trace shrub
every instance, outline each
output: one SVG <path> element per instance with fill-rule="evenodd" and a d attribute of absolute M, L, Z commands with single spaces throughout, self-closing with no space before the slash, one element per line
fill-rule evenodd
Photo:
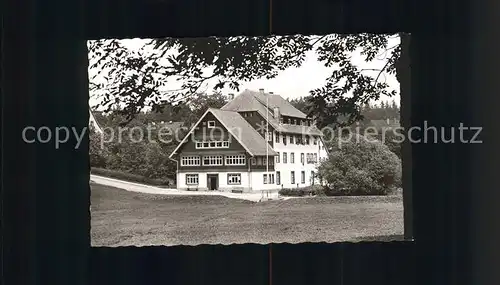
<path fill-rule="evenodd" d="M 314 186 L 310 186 L 298 188 L 284 188 L 279 191 L 279 195 L 286 196 L 294 197 L 313 196 L 320 196 L 325 195 L 324 188 L 323 186 L 317 185 L 312 185 Z"/>
<path fill-rule="evenodd" d="M 357 135 L 347 141 L 344 137 L 341 145 L 336 138 L 334 147 L 328 159 L 320 164 L 318 171 L 319 176 L 325 183 L 327 195 L 387 195 L 395 186 L 400 185 L 401 177 L 401 160 L 385 145 L 379 141 L 368 139 L 363 136 Z"/>
<path fill-rule="evenodd" d="M 111 142 L 105 144 L 106 151 L 105 162 L 105 168 L 118 171 L 137 175 L 152 179 L 164 179 L 168 178 L 175 179 L 176 167 L 176 163 L 168 159 L 172 147 L 158 142 L 145 140 L 137 141 L 131 141 L 128 136 L 124 136 L 120 139 L 116 138 Z"/>
<path fill-rule="evenodd" d="M 153 179 L 145 177 L 140 175 L 114 170 L 98 168 L 91 168 L 91 173 L 97 175 L 118 179 L 126 181 L 140 183 L 157 186 L 175 186 L 171 179 Z"/>
<path fill-rule="evenodd" d="M 106 167 L 106 156 L 105 152 L 101 147 L 101 142 L 100 135 L 96 132 L 92 126 L 91 126 L 89 130 L 89 152 L 90 166 L 93 167 Z"/>

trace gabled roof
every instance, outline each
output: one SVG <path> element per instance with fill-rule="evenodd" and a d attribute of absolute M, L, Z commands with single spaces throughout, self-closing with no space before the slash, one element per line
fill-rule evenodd
<path fill-rule="evenodd" d="M 89 108 L 89 126 L 93 125 L 94 129 L 98 132 L 102 134 L 103 132 L 103 131 L 99 123 L 95 118 L 95 117 L 92 111 Z"/>
<path fill-rule="evenodd" d="M 294 107 L 291 103 L 286 100 L 279 95 L 272 94 L 259 92 L 246 89 L 234 99 L 222 107 L 221 110 L 240 111 L 254 111 L 261 110 L 265 115 L 267 101 L 268 99 L 269 112 L 272 114 L 275 107 L 279 108 L 282 115 L 306 119 L 307 115 L 302 112 Z"/>
<path fill-rule="evenodd" d="M 172 157 L 186 141 L 202 120 L 210 111 L 216 118 L 227 130 L 242 146 L 251 156 L 262 156 L 267 154 L 273 156 L 277 154 L 265 140 L 240 114 L 236 112 L 219 110 L 220 109 L 209 108 L 191 129 L 181 142 L 171 154 L 169 157 Z"/>
<path fill-rule="evenodd" d="M 253 91 L 246 89 L 240 94 L 221 108 L 221 110 L 238 112 L 255 111 L 259 113 L 264 118 L 269 118 L 269 123 L 277 132 L 315 135 L 322 135 L 321 131 L 315 126 L 304 126 L 298 125 L 282 124 L 274 117 L 274 113 L 273 111 L 274 107 L 279 107 L 281 115 L 295 117 L 304 119 L 308 117 L 292 105 L 286 100 L 279 95 L 272 95 L 267 93 L 263 94 L 260 92 Z M 268 102 L 269 109 L 265 107 Z M 269 96 L 269 100 L 265 97 Z"/>

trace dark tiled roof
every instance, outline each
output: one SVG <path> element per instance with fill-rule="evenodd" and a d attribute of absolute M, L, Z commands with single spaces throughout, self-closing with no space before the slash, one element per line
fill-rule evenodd
<path fill-rule="evenodd" d="M 238 112 L 221 110 L 213 108 L 210 108 L 206 111 L 212 113 L 227 130 L 252 156 L 263 156 L 268 155 L 273 156 L 278 155 L 265 140 Z M 182 144 L 184 144 L 186 139 L 189 135 L 188 134 L 170 155 L 171 158 L 177 151 Z M 190 133 L 194 130 L 196 124 L 191 127 Z M 200 118 L 199 123 L 202 118 Z"/>
<path fill-rule="evenodd" d="M 267 93 L 263 93 L 246 89 L 234 99 L 221 108 L 222 110 L 239 111 L 254 111 L 261 110 L 265 115 L 267 101 L 268 99 L 269 112 L 272 114 L 275 107 L 279 108 L 282 115 L 305 119 L 308 116 L 302 112 L 294 107 L 291 103 L 286 100 L 279 95 L 275 95 Z"/>
<path fill-rule="evenodd" d="M 239 113 L 231 111 L 226 111 L 218 109 L 210 108 L 209 110 L 232 134 L 243 146 L 247 148 L 252 155 L 266 155 L 266 148 L 268 148 L 268 155 L 278 155 L 272 148 L 265 140 Z"/>
<path fill-rule="evenodd" d="M 274 117 L 274 113 L 273 111 L 274 107 L 279 107 L 281 115 L 289 116 L 299 118 L 306 118 L 307 116 L 292 105 L 286 100 L 279 95 L 272 95 L 267 93 L 263 94 L 260 92 L 252 91 L 247 89 L 231 101 L 222 107 L 221 110 L 238 112 L 253 111 L 259 112 L 264 118 L 269 117 L 269 124 L 273 126 L 278 132 L 287 133 L 318 135 L 322 135 L 321 131 L 315 126 L 304 126 L 298 125 L 282 124 Z M 268 105 L 270 109 L 266 108 L 267 100 L 266 95 L 269 99 Z"/>

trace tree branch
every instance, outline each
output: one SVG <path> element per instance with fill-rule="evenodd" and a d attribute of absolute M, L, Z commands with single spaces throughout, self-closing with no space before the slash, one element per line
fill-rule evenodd
<path fill-rule="evenodd" d="M 379 78 L 383 71 L 386 69 L 390 62 L 388 59 L 387 61 L 383 68 L 381 69 L 376 78 L 374 84 L 377 84 Z"/>
<path fill-rule="evenodd" d="M 314 46 L 316 44 L 321 40 L 327 37 L 329 35 L 325 35 L 321 36 L 314 41 L 311 45 L 312 46 Z"/>

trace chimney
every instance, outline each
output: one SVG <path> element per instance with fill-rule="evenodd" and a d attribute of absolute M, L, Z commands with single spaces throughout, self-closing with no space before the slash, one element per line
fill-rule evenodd
<path fill-rule="evenodd" d="M 280 111 L 279 107 L 274 107 L 274 117 L 277 121 L 278 119 L 278 123 L 280 120 Z"/>
<path fill-rule="evenodd" d="M 259 91 L 261 94 L 264 94 L 264 88 L 260 88 Z"/>
<path fill-rule="evenodd" d="M 234 93 L 229 93 L 228 96 L 229 94 L 229 99 L 232 100 L 234 99 Z"/>
<path fill-rule="evenodd" d="M 273 92 L 269 92 L 270 95 L 273 95 L 275 93 Z"/>

